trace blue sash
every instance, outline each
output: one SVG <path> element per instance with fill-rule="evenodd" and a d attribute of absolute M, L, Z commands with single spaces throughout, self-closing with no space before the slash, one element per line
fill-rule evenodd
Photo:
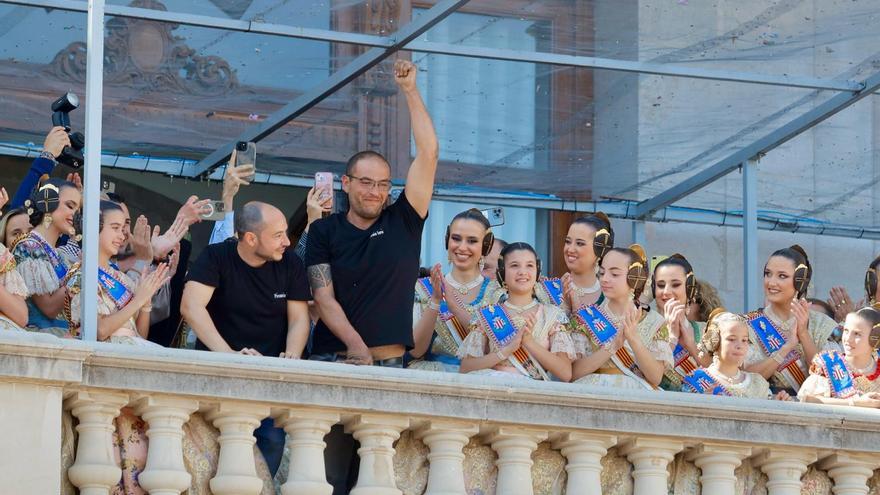
<path fill-rule="evenodd" d="M 575 312 L 575 317 L 585 326 L 594 342 L 597 346 L 601 347 L 610 342 L 616 337 L 618 331 L 607 316 L 604 313 L 601 308 L 595 305 L 587 307 L 582 307 Z"/>
<path fill-rule="evenodd" d="M 540 281 L 539 289 L 543 291 L 547 297 L 554 305 L 559 306 L 563 303 L 563 289 L 561 279 L 557 278 L 548 278 Z"/>
<path fill-rule="evenodd" d="M 727 396 L 731 395 L 718 381 L 704 370 L 701 368 L 695 370 L 689 375 L 683 379 L 682 390 L 684 392 Z"/>
<path fill-rule="evenodd" d="M 507 312 L 501 305 L 489 305 L 478 309 L 478 316 L 488 338 L 491 342 L 490 348 L 496 351 L 501 349 L 512 341 L 515 336 L 517 329 Z M 509 364 L 522 374 L 532 379 L 550 381 L 549 375 L 524 347 L 520 346 L 508 359 Z"/>
<path fill-rule="evenodd" d="M 756 313 L 749 318 L 749 324 L 754 331 L 763 349 L 768 356 L 779 350 L 786 342 L 785 338 L 779 331 L 767 316 L 762 313 Z"/>
<path fill-rule="evenodd" d="M 58 279 L 61 280 L 67 275 L 68 270 L 66 266 L 58 255 L 56 250 L 47 243 L 41 236 L 37 234 L 29 236 L 38 242 L 43 250 L 46 254 L 49 260 L 52 265 Z"/>
<path fill-rule="evenodd" d="M 122 309 L 133 297 L 133 292 L 120 281 L 114 278 L 112 274 L 99 267 L 99 271 L 98 278 L 101 285 L 114 301 L 116 304 L 118 309 Z"/>
<path fill-rule="evenodd" d="M 510 342 L 516 334 L 517 330 L 506 311 L 499 305 L 489 305 L 479 309 L 479 315 L 483 320 L 487 329 L 491 331 L 490 338 L 499 350 Z"/>
<path fill-rule="evenodd" d="M 418 281 L 422 288 L 426 293 L 428 298 L 432 297 L 433 293 L 433 288 L 429 277 L 418 278 Z M 443 320 L 447 320 L 451 317 L 451 313 L 448 307 L 447 303 L 444 298 L 440 303 L 440 315 Z"/>
<path fill-rule="evenodd" d="M 843 358 L 839 353 L 832 351 L 821 352 L 819 356 L 826 375 L 832 387 L 832 395 L 837 398 L 848 398 L 856 394 L 853 377 L 846 364 Z"/>

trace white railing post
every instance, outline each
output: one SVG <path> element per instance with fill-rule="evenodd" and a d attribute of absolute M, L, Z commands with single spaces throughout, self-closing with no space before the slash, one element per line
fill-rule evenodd
<path fill-rule="evenodd" d="M 674 456 L 684 448 L 683 443 L 676 440 L 638 437 L 625 444 L 621 451 L 633 465 L 634 495 L 666 495 L 668 490 L 668 464 L 673 460 Z"/>
<path fill-rule="evenodd" d="M 810 465 L 817 460 L 817 453 L 808 449 L 797 449 L 771 448 L 753 459 L 753 465 L 760 468 L 768 477 L 767 489 L 769 495 L 800 495 L 802 487 L 802 478 Z"/>
<path fill-rule="evenodd" d="M 254 447 L 256 440 L 254 432 L 264 418 L 269 415 L 269 408 L 265 406 L 233 402 L 223 402 L 209 410 L 208 419 L 220 430 L 221 434 L 218 440 L 220 444 L 220 452 L 216 476 L 208 483 L 214 495 L 258 495 L 262 490 L 263 482 L 257 474 Z"/>
<path fill-rule="evenodd" d="M 477 424 L 442 420 L 431 420 L 416 431 L 416 438 L 421 439 L 429 448 L 429 470 L 427 486 L 424 495 L 466 495 L 463 465 L 464 457 L 463 450 L 471 437 L 478 433 L 478 428 Z"/>
<path fill-rule="evenodd" d="M 751 448 L 740 446 L 715 443 L 703 443 L 687 454 L 687 458 L 694 461 L 695 465 L 701 470 L 700 482 L 703 493 L 715 495 L 734 495 L 736 482 L 735 469 L 741 464 L 743 459 L 751 455 Z"/>
<path fill-rule="evenodd" d="M 148 427 L 146 434 L 149 439 L 149 447 L 145 469 L 138 477 L 140 485 L 152 495 L 178 495 L 190 487 L 192 476 L 186 469 L 183 456 L 183 425 L 189 420 L 190 414 L 198 410 L 198 401 L 189 399 L 160 395 L 142 397 L 135 402 L 135 413 L 147 423 Z"/>
<path fill-rule="evenodd" d="M 498 456 L 496 463 L 498 470 L 496 493 L 500 494 L 521 495 L 533 495 L 533 482 L 531 474 L 531 469 L 533 462 L 531 457 L 540 442 L 547 438 L 546 432 L 525 428 L 502 426 L 493 429 L 484 437 Z"/>
<path fill-rule="evenodd" d="M 350 491 L 351 495 L 398 495 L 402 493 L 396 486 L 393 462 L 394 451 L 393 444 L 399 437 L 401 432 L 409 427 L 409 418 L 380 415 L 357 415 L 346 424 L 346 432 L 350 432 L 360 444 L 358 451 L 360 459 L 360 464 L 356 486 Z"/>
<path fill-rule="evenodd" d="M 72 484 L 80 489 L 80 495 L 107 495 L 110 489 L 120 481 L 122 472 L 114 457 L 113 444 L 114 420 L 129 400 L 129 395 L 120 393 L 90 392 L 75 392 L 64 404 L 79 421 L 76 429 L 79 435 L 75 461 L 68 471 L 68 476 Z"/>
<path fill-rule="evenodd" d="M 280 409 L 274 414 L 275 424 L 283 428 L 290 438 L 288 443 L 290 450 L 289 472 L 287 480 L 281 487 L 283 495 L 332 495 L 333 487 L 327 482 L 324 458 L 325 443 L 324 438 L 329 432 L 332 426 L 339 422 L 341 416 L 335 412 L 320 410 Z"/>
<path fill-rule="evenodd" d="M 609 448 L 617 443 L 617 437 L 613 435 L 576 432 L 568 432 L 551 436 L 553 448 L 558 449 L 567 460 L 566 468 L 567 476 L 566 493 L 593 493 L 600 494 L 602 490 L 601 485 L 601 474 L 602 470 L 601 459 L 606 455 Z"/>

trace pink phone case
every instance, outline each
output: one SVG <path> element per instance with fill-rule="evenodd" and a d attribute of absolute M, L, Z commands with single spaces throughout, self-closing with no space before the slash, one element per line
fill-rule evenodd
<path fill-rule="evenodd" d="M 333 188 L 333 175 L 329 172 L 319 172 L 315 174 L 315 189 L 319 194 L 319 199 L 323 200 L 325 198 L 330 197 L 332 200 Z"/>

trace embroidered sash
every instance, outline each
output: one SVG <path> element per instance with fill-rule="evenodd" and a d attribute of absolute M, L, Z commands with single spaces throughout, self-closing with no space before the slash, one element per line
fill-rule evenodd
<path fill-rule="evenodd" d="M 830 383 L 832 396 L 836 398 L 848 398 L 857 394 L 854 384 L 854 378 L 842 356 L 838 353 L 833 351 L 826 351 L 819 354 L 819 360 L 826 376 Z"/>
<path fill-rule="evenodd" d="M 46 254 L 59 280 L 63 280 L 67 274 L 68 270 L 55 249 L 48 244 L 40 235 L 32 235 L 29 237 L 37 242 Z"/>
<path fill-rule="evenodd" d="M 479 309 L 478 313 L 480 321 L 490 342 L 490 348 L 493 352 L 501 349 L 512 341 L 517 331 L 516 326 L 502 305 L 488 305 Z M 534 358 L 530 354 L 522 345 L 508 359 L 509 363 L 522 374 L 533 379 L 550 381 L 549 377 L 538 361 Z"/>
<path fill-rule="evenodd" d="M 613 340 L 618 332 L 609 318 L 601 307 L 594 305 L 590 305 L 592 306 L 579 308 L 574 314 L 575 317 L 581 325 L 587 332 L 588 335 L 597 347 L 601 347 L 607 344 Z"/>
<path fill-rule="evenodd" d="M 114 277 L 112 273 L 107 272 L 103 268 L 99 267 L 98 279 L 100 284 L 106 292 L 113 300 L 118 310 L 121 309 L 133 298 L 133 292 L 121 281 Z"/>
<path fill-rule="evenodd" d="M 563 286 L 560 278 L 546 278 L 537 284 L 536 288 L 540 292 L 542 296 L 541 300 L 551 303 L 556 306 L 561 306 L 563 303 Z"/>
<path fill-rule="evenodd" d="M 782 348 L 786 341 L 785 337 L 762 311 L 747 314 L 748 322 L 756 337 L 763 352 L 769 357 L 775 352 Z M 784 359 L 782 363 L 777 368 L 777 372 L 794 390 L 798 390 L 807 377 L 806 368 L 797 349 L 793 349 Z"/>
<path fill-rule="evenodd" d="M 587 307 L 582 307 L 574 313 L 574 317 L 580 322 L 581 326 L 593 342 L 600 348 L 614 340 L 618 333 L 618 329 L 614 325 L 609 317 L 601 306 L 593 305 Z M 624 344 L 611 356 L 612 363 L 626 375 L 637 380 L 648 389 L 655 389 L 645 379 L 634 358 Z"/>
<path fill-rule="evenodd" d="M 442 299 L 440 303 L 439 318 L 443 323 L 443 327 L 448 334 L 444 336 L 452 340 L 456 346 L 456 350 L 460 347 L 468 332 L 464 325 L 462 325 L 450 310 L 446 301 Z M 428 277 L 418 279 L 417 287 L 423 299 L 426 300 L 430 299 L 433 294 L 433 287 Z"/>
<path fill-rule="evenodd" d="M 726 388 L 707 372 L 703 368 L 698 368 L 683 378 L 682 391 L 685 392 L 713 395 L 731 396 L 732 395 Z"/>

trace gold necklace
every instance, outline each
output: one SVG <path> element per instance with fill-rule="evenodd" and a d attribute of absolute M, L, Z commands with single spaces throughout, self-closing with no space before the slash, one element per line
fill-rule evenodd
<path fill-rule="evenodd" d="M 506 300 L 503 304 L 507 307 L 517 312 L 518 313 L 522 313 L 534 307 L 538 304 L 538 301 L 533 299 L 532 301 L 523 306 L 518 306 Z"/>
<path fill-rule="evenodd" d="M 479 276 L 470 282 L 463 284 L 458 282 L 453 279 L 451 273 L 444 276 L 446 282 L 463 296 L 468 294 L 469 291 L 479 286 L 483 283 L 484 278 L 481 273 Z"/>

